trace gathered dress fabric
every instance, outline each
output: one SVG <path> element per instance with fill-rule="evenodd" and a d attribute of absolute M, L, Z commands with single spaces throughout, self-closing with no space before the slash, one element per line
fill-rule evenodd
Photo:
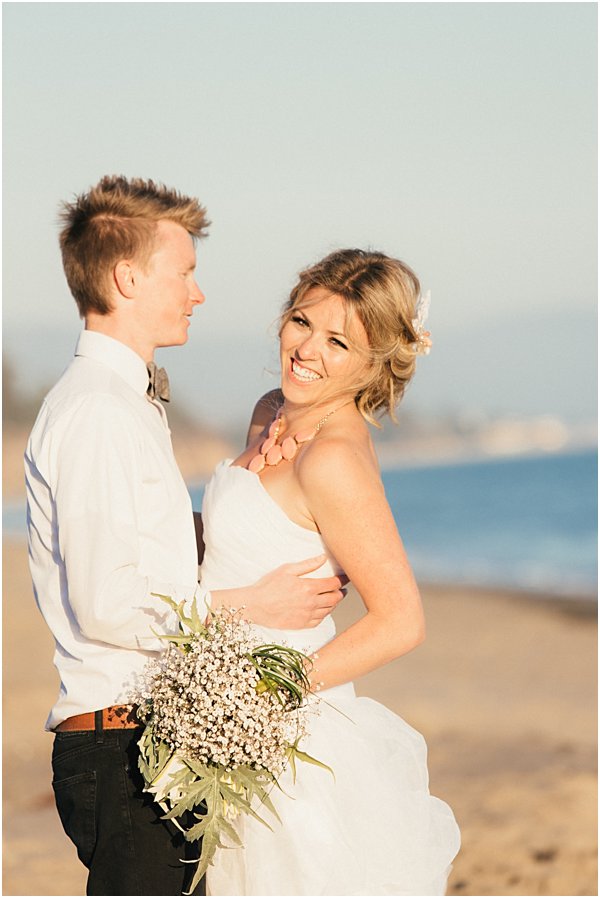
<path fill-rule="evenodd" d="M 376 701 L 356 695 L 352 683 L 323 690 L 310 704 L 308 734 L 299 747 L 332 768 L 332 772 L 298 761 L 296 783 L 288 768 L 271 794 L 281 821 L 277 821 L 265 808 L 259 811 L 273 829 L 243 814 L 234 823 L 244 846 L 219 849 L 207 875 L 207 895 L 444 895 L 448 873 L 460 844 L 459 830 L 449 805 L 429 793 L 425 740 L 411 725 Z M 264 488 L 259 476 L 226 460 L 220 463 L 206 489 L 202 508 L 206 549 L 201 571 L 201 587 L 208 589 L 247 587 L 279 565 L 326 553 L 330 561 L 311 576 L 326 576 L 340 571 L 319 534 L 293 523 Z M 335 636 L 334 620 L 329 615 L 317 627 L 303 630 L 281 630 L 254 626 L 262 641 L 285 643 L 306 652 L 315 652 Z"/>

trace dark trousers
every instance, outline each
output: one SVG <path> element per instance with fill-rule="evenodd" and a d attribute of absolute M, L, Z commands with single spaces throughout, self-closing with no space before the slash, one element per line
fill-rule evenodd
<path fill-rule="evenodd" d="M 57 808 L 65 831 L 76 846 L 79 858 L 89 871 L 87 895 L 178 895 L 188 890 L 196 865 L 182 863 L 182 858 L 191 859 L 198 856 L 197 844 L 186 843 L 182 833 L 172 823 L 161 819 L 164 812 L 143 789 L 144 782 L 138 768 L 138 741 L 144 728 L 92 732 L 65 732 L 55 734 L 52 762 L 54 775 L 53 784 Z M 194 895 L 204 895 L 204 880 L 195 889 Z"/>

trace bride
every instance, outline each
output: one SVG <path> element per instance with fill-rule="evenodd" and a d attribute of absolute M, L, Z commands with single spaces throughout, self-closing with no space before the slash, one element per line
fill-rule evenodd
<path fill-rule="evenodd" d="M 355 695 L 352 680 L 412 650 L 424 640 L 424 621 L 419 592 L 384 493 L 368 426 L 377 412 L 392 414 L 414 372 L 417 354 L 431 344 L 417 309 L 420 288 L 416 275 L 401 262 L 376 252 L 342 249 L 302 272 L 282 313 L 280 325 L 281 389 L 260 399 L 251 419 L 247 447 L 237 459 L 221 462 L 206 490 L 203 506 L 205 553 L 201 571 L 201 586 L 214 590 L 250 585 L 276 565 L 324 552 L 327 559 L 318 575 L 345 572 L 364 602 L 365 615 L 337 636 L 331 615 L 311 629 L 290 631 L 256 626 L 266 642 L 283 641 L 312 655 L 311 686 L 319 699 L 301 748 L 331 767 L 333 774 L 309 764 L 300 765 L 295 784 L 288 770 L 274 799 L 281 823 L 273 819 L 271 830 L 248 816 L 235 821 L 244 848 L 219 849 L 206 886 L 211 895 L 444 895 L 450 865 L 459 848 L 459 831 L 449 806 L 429 794 L 424 737 L 381 704 Z"/>

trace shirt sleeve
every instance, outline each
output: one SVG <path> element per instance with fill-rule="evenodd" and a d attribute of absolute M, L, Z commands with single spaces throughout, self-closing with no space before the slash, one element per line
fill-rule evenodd
<path fill-rule="evenodd" d="M 130 412 L 111 397 L 95 395 L 85 399 L 59 434 L 48 435 L 48 460 L 58 526 L 56 546 L 64 565 L 70 609 L 84 639 L 131 649 L 156 652 L 166 645 L 156 634 L 176 631 L 177 616 L 157 594 L 169 596 L 177 602 L 203 596 L 197 584 L 157 580 L 140 572 L 139 494 L 142 436 L 132 422 Z"/>

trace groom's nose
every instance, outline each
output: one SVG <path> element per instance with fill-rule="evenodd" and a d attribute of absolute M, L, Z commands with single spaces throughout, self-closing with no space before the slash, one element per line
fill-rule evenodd
<path fill-rule="evenodd" d="M 202 304 L 205 300 L 205 296 L 195 281 L 194 280 L 190 292 L 190 298 L 194 304 Z"/>

